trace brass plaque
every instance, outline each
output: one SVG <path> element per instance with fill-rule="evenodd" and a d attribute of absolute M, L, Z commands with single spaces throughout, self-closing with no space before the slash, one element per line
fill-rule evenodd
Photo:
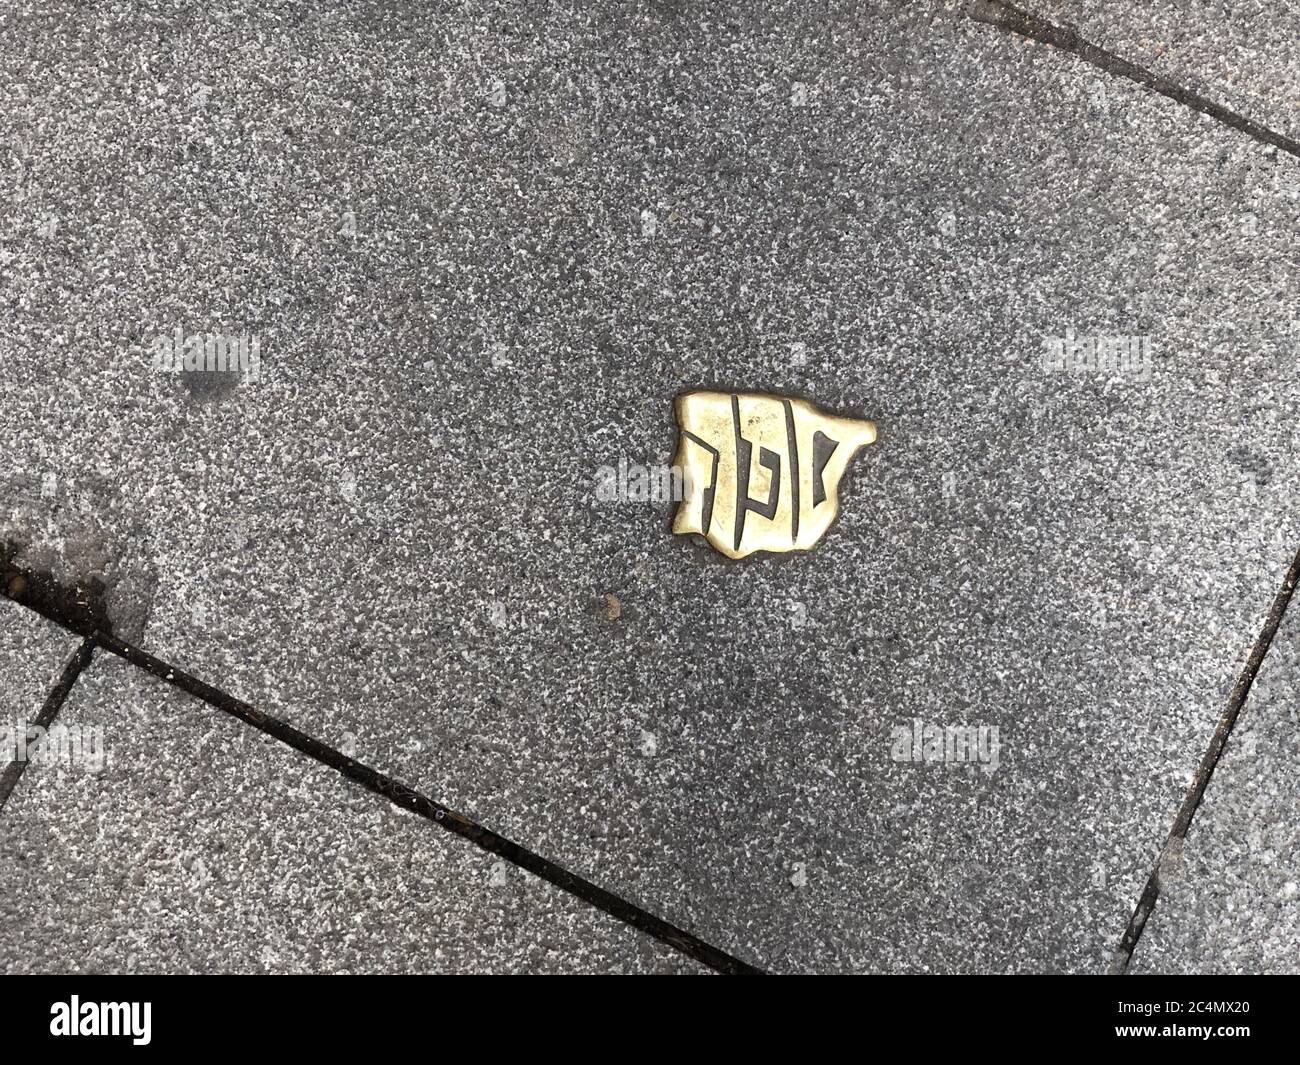
<path fill-rule="evenodd" d="M 857 449 L 877 439 L 873 422 L 824 414 L 808 401 L 768 394 L 697 391 L 679 395 L 674 403 L 680 438 L 675 463 L 683 472 L 684 497 L 674 518 L 674 534 L 702 533 L 715 549 L 732 558 L 742 558 L 756 551 L 783 552 L 812 549 L 837 515 L 839 481 Z"/>

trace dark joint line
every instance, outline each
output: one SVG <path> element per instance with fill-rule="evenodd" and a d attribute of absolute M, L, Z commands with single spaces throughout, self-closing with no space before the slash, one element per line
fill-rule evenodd
<path fill-rule="evenodd" d="M 984 22 L 1073 54 L 1108 73 L 1127 78 L 1261 142 L 1300 158 L 1300 142 L 1280 134 L 1205 97 L 1186 89 L 1167 78 L 1086 41 L 1073 28 L 1058 26 L 1002 0 L 970 0 L 966 8 L 967 14 L 977 21 Z"/>
<path fill-rule="evenodd" d="M 35 728 L 48 730 L 53 723 L 80 675 L 91 661 L 95 640 L 91 637 L 85 637 L 66 663 L 58 680 L 49 693 L 37 717 L 26 726 L 29 730 Z M 4 807 L 30 761 L 14 757 L 0 774 L 0 811 Z M 30 758 L 30 745 L 27 752 Z"/>
<path fill-rule="evenodd" d="M 1220 758 L 1245 704 L 1254 681 L 1278 631 L 1300 577 L 1300 551 L 1296 553 L 1275 598 L 1259 635 L 1229 697 L 1227 705 L 1192 781 L 1165 843 L 1136 906 L 1114 957 L 1111 970 L 1112 974 L 1123 974 L 1127 969 L 1149 918 L 1159 899 L 1161 888 L 1161 859 L 1181 845 L 1185 839 Z"/>
<path fill-rule="evenodd" d="M 104 617 L 97 610 L 85 609 L 86 596 L 58 585 L 49 577 L 25 572 L 8 563 L 0 588 L 7 596 L 66 629 L 82 636 L 84 641 L 46 705 L 51 721 L 96 646 L 331 768 L 370 791 L 426 819 L 554 885 L 594 907 L 718 972 L 729 974 L 759 974 L 763 971 L 745 962 L 450 809 L 413 788 L 354 759 L 302 731 L 114 636 Z"/>

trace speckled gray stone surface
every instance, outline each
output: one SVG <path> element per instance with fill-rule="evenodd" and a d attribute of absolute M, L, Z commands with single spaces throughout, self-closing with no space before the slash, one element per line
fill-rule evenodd
<path fill-rule="evenodd" d="M 1116 83 L 1098 107 L 1094 72 L 940 5 L 585 5 L 471 5 L 217 6 L 170 23 L 147 6 L 7 14 L 0 40 L 9 171 L 18 177 L 0 279 L 12 389 L 0 446 L 94 494 L 130 535 L 97 531 L 90 517 L 27 509 L 6 518 L 24 542 L 100 542 L 145 647 L 286 718 L 754 963 L 780 970 L 1103 971 L 1296 541 L 1296 237 L 1300 171 L 1294 161 L 1133 85 Z M 669 532 L 670 504 L 598 504 L 592 486 L 599 465 L 669 460 L 672 395 L 703 384 L 795 392 L 881 427 L 842 489 L 842 518 L 812 555 L 731 563 Z M 259 336 L 261 381 L 152 372 L 149 345 L 178 328 Z M 999 727 L 999 770 L 894 761 L 893 731 L 914 721 Z M 1041 362 L 1050 337 L 1149 336 L 1150 374 L 1048 373 Z"/>
<path fill-rule="evenodd" d="M 64 667 L 80 642 L 57 626 L 0 596 L 0 741 L 9 736 L 9 730 L 36 717 L 48 695 L 58 681 Z M 8 764 L 13 755 L 13 748 L 0 746 L 0 771 Z"/>
<path fill-rule="evenodd" d="M 1300 649 L 1300 609 L 1293 603 L 1253 688 L 1185 841 L 1181 868 L 1163 881 L 1161 897 L 1129 966 L 1132 973 L 1255 973 L 1294 974 L 1300 971 Z"/>
<path fill-rule="evenodd" d="M 1293 0 L 1234 0 L 1230 3 L 1190 2 L 1186 0 L 1025 0 L 1015 5 L 1061 25 L 1072 25 L 1087 41 L 1166 77 L 1175 83 L 1291 138 L 1300 140 L 1300 5 Z M 1098 101 L 1104 100 L 1109 86 L 1098 89 Z"/>
<path fill-rule="evenodd" d="M 72 728 L 100 727 L 110 762 L 98 773 L 76 764 L 31 765 L 0 819 L 0 972 L 691 972 L 698 968 L 688 960 L 524 872 L 344 781 L 334 773 L 112 657 L 98 656 L 72 693 L 59 721 Z"/>

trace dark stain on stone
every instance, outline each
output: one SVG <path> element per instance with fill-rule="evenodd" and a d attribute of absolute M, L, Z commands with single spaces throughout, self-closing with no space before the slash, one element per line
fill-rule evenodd
<path fill-rule="evenodd" d="M 6 540 L 0 547 L 0 587 L 6 597 L 35 611 L 53 622 L 85 636 L 98 632 L 112 633 L 112 625 L 108 616 L 105 585 L 98 578 L 67 584 L 60 583 L 50 572 L 27 567 L 15 561 L 22 549 L 21 545 Z"/>
<path fill-rule="evenodd" d="M 212 371 L 205 370 L 183 371 L 179 375 L 181 382 L 191 398 L 200 402 L 215 401 L 225 399 L 235 391 L 240 381 L 241 375 L 240 370 Z"/>

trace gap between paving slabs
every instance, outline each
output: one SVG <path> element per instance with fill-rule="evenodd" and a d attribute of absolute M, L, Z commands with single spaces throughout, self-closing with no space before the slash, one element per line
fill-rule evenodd
<path fill-rule="evenodd" d="M 729 974 L 756 974 L 762 971 L 741 960 L 447 808 L 405 784 L 347 756 L 319 740 L 115 637 L 103 612 L 102 586 L 63 587 L 51 575 L 27 572 L 10 564 L 3 578 L 4 595 L 84 638 L 43 707 L 41 718 L 47 728 L 88 662 L 96 646 L 255 728 L 336 771 L 391 802 L 422 817 L 533 874 L 716 971 Z"/>
<path fill-rule="evenodd" d="M 1212 117 L 1216 117 L 1218 121 L 1225 122 L 1226 125 L 1234 126 L 1235 128 L 1243 131 L 1255 139 L 1265 140 L 1266 143 L 1273 143 L 1287 151 L 1300 155 L 1300 151 L 1295 151 L 1295 142 L 1289 142 L 1285 144 L 1278 143 L 1278 140 L 1261 137 L 1260 132 L 1267 134 L 1272 132 L 1264 129 L 1264 127 L 1256 127 L 1255 131 L 1253 131 L 1246 126 L 1256 126 L 1247 120 L 1241 120 L 1245 125 L 1241 125 L 1237 122 L 1227 121 L 1227 118 L 1223 117 L 1206 110 L 1205 108 L 1197 107 L 1197 104 L 1190 94 L 1175 95 L 1174 92 L 1165 91 L 1165 88 L 1148 81 L 1142 77 L 1135 77 L 1134 73 L 1127 69 L 1116 69 L 1112 66 L 1101 64 L 1092 53 L 1096 53 L 1100 56 L 1109 56 L 1109 53 L 1105 53 L 1098 49 L 1094 48 L 1083 42 L 1079 42 L 1076 40 L 1074 48 L 1061 43 L 1056 40 L 1049 39 L 1044 42 L 1049 43 L 1075 53 L 1083 59 L 1095 65 L 1099 65 L 1103 69 L 1109 70 L 1109 72 L 1121 75 L 1133 79 L 1150 87 L 1155 91 L 1161 92 L 1170 98 L 1178 101 L 1183 104 L 1208 114 L 1212 114 Z M 205 698 L 205 701 L 213 702 L 213 704 L 218 706 L 218 709 L 223 709 L 227 710 L 227 713 L 234 713 L 235 717 L 239 717 L 249 723 L 255 724 L 255 727 L 263 728 L 263 724 L 261 724 L 251 717 L 246 717 L 242 714 L 236 713 L 232 710 L 226 708 L 228 707 L 218 705 L 218 703 L 198 692 L 185 688 L 185 685 L 177 683 L 175 671 L 170 671 L 170 667 L 166 666 L 166 663 L 159 662 L 159 659 L 153 659 L 148 657 L 141 651 L 136 651 L 128 645 L 124 644 L 121 644 L 121 649 L 106 645 L 101 642 L 101 645 L 107 646 L 107 649 L 112 650 L 114 654 L 120 655 L 128 661 L 133 661 L 130 656 L 129 651 L 135 651 L 135 653 L 149 659 L 149 661 L 157 664 L 161 670 L 168 671 L 168 675 L 161 674 L 142 662 L 133 662 L 138 666 L 145 668 L 149 671 L 153 672 L 171 683 L 190 691 L 191 694 L 195 694 L 200 698 Z M 1206 761 L 1201 762 L 1201 769 L 1196 779 L 1200 779 L 1201 785 L 1200 791 L 1204 793 L 1204 784 L 1208 782 L 1208 772 L 1206 772 L 1206 766 L 1208 766 L 1208 771 L 1213 772 L 1214 761 L 1217 761 L 1217 753 L 1221 752 L 1223 741 L 1225 741 L 1231 730 L 1231 723 L 1227 726 L 1227 730 L 1223 732 L 1223 724 L 1221 721 L 1221 727 L 1216 733 L 1216 739 L 1212 740 L 1209 751 L 1206 755 Z M 251 709 L 253 707 L 247 707 L 246 703 L 240 703 L 234 700 L 230 700 L 230 697 L 220 692 L 216 689 L 208 688 L 208 685 L 204 685 L 199 681 L 185 675 L 180 676 L 186 676 L 187 681 L 191 681 L 196 685 L 200 685 L 201 688 L 206 689 L 217 697 L 224 698 L 224 700 L 229 700 L 236 703 L 240 706 L 245 707 L 250 715 L 254 715 L 264 722 L 273 722 L 277 719 L 269 718 L 265 718 L 264 715 L 257 714 L 257 711 Z M 281 736 L 277 736 L 277 739 L 281 739 L 283 742 L 296 747 L 296 749 L 303 750 L 304 753 L 312 754 L 312 757 L 316 757 L 319 761 L 326 761 L 315 754 L 311 751 L 295 744 Z M 992 8 L 996 8 L 1013 12 L 1018 9 L 1011 8 L 1010 5 L 1002 4 L 980 4 L 975 7 Z M 1262 645 L 1261 660 L 1262 662 L 1262 653 L 1266 653 L 1268 649 L 1268 644 L 1266 644 L 1265 637 L 1261 635 L 1261 639 L 1256 646 L 1256 650 L 1260 651 Z M 381 788 L 376 787 L 372 784 L 365 782 L 365 780 L 360 780 L 360 783 L 367 785 L 367 787 L 387 797 L 393 798 L 389 793 L 383 792 Z M 1178 822 L 1175 822 L 1175 831 L 1177 831 L 1178 823 L 1183 821 L 1187 808 L 1186 802 L 1184 802 L 1184 809 L 1179 814 Z M 344 772 L 344 775 L 350 775 L 340 766 L 336 765 L 332 762 L 326 762 L 326 765 L 330 765 L 338 770 Z M 302 736 L 305 741 L 309 741 L 309 743 L 316 743 L 316 741 L 311 740 L 311 737 L 305 737 L 305 733 L 295 733 L 295 735 Z M 1195 811 L 1195 802 L 1192 802 L 1191 811 L 1187 815 L 1187 821 L 1190 822 L 1191 816 Z M 1142 68 L 1136 68 L 1130 64 L 1125 64 L 1125 61 L 1118 61 L 1119 63 L 1124 65 L 1133 70 L 1138 70 L 1139 73 Z M 277 726 L 281 726 L 287 730 L 290 728 L 281 722 L 276 722 Z M 1251 677 L 1244 682 L 1249 688 L 1249 682 L 1253 677 L 1253 672 L 1251 672 Z M 1195 791 L 1196 784 L 1196 780 L 1193 778 L 1193 791 Z M 1192 791 L 1188 795 L 1188 801 L 1192 801 Z M 388 782 L 395 787 L 402 787 L 402 785 L 397 785 L 393 782 Z M 481 832 L 486 831 L 476 826 L 472 826 Z M 1035 36 L 1035 39 L 1044 40 L 1040 36 L 1036 36 L 1031 34 L 1031 36 Z M 1234 699 L 1238 693 L 1238 689 L 1234 689 Z M 481 840 L 475 839 L 481 845 L 485 845 Z M 1238 680 L 1238 688 L 1242 685 L 1242 681 Z M 1034 20 L 1035 24 L 1041 23 L 1041 20 Z M 337 757 L 342 758 L 337 752 L 333 752 Z M 435 809 L 440 809 L 434 804 L 430 804 Z M 1183 824 L 1183 831 L 1186 832 L 1186 824 Z M 1225 720 L 1229 720 L 1229 715 L 1226 715 Z M 1199 795 L 1196 796 L 1196 801 L 1199 801 Z M 461 835 L 469 835 L 464 832 L 461 832 Z M 1126 944 L 1129 936 L 1126 933 Z M 1273 624 L 1273 629 L 1277 628 L 1277 625 Z M 1113 56 L 1109 59 L 1116 59 L 1118 58 Z M 67 624 L 60 619 L 61 624 Z M 1243 680 L 1248 675 L 1243 674 Z M 1050 23 L 1043 23 L 1043 25 L 1050 25 Z M 1157 79 L 1157 81 L 1164 81 L 1164 79 Z M 1270 614 L 1270 621 L 1274 616 Z M 81 631 L 81 629 L 74 629 L 74 631 Z M 1231 701 L 1230 704 L 1230 709 L 1229 714 L 1231 714 Z M 270 735 L 277 735 L 273 731 Z M 1255 654 L 1252 654 L 1252 659 L 1255 658 Z M 411 795 L 416 795 L 416 793 L 411 792 Z M 1157 75 L 1151 75 L 1152 79 Z M 1139 910 L 1141 909 L 1141 905 L 1139 903 Z M 1032 16 L 1027 17 L 1032 20 Z M 1278 137 L 1274 133 L 1273 137 Z M 428 818 L 428 813 L 424 815 Z M 1157 875 L 1153 873 L 1153 878 Z M 377 778 L 381 775 L 376 774 Z M 382 778 L 383 780 L 387 780 L 387 778 Z M 1138 933 L 1140 936 L 1140 927 Z M 663 940 L 667 942 L 672 940 Z M 1291 147 L 1287 147 L 1289 143 Z M 1258 663 L 1256 661 L 1256 669 Z M 264 731 L 268 731 L 264 727 Z M 449 827 L 445 823 L 445 827 Z M 453 827 L 451 831 L 455 831 Z M 1155 903 L 1152 900 L 1152 905 Z M 1241 116 L 1234 116 L 1239 118 Z M 324 750 L 331 750 L 327 748 Z M 473 824 L 468 822 L 467 822 L 467 824 Z M 358 779 L 354 777 L 353 779 Z M 428 802 L 428 800 L 423 801 Z M 1134 939 L 1135 944 L 1136 939 Z"/>
<path fill-rule="evenodd" d="M 1119 974 L 1126 971 L 1161 892 L 1161 879 L 1167 863 L 1180 854 L 1189 829 L 1255 680 L 1273 642 L 1292 598 L 1295 586 L 1300 576 L 1300 551 L 1298 551 L 1273 602 L 1261 633 L 1250 653 L 1229 698 L 1226 710 L 1192 779 L 1187 794 L 1135 908 L 1116 955 L 1112 971 Z"/>
<path fill-rule="evenodd" d="M 87 974 L 389 973 L 698 974 L 708 969 L 650 936 L 642 936 L 582 900 L 371 795 L 335 772 L 111 654 L 96 653 L 58 716 L 80 758 L 34 759 L 5 812 L 0 842 L 0 974 Z M 11 617 L 45 626 L 45 621 L 4 601 Z"/>
<path fill-rule="evenodd" d="M 89 665 L 95 642 L 92 638 L 86 637 L 65 664 L 60 676 L 46 698 L 38 714 L 28 725 L 28 741 L 32 740 L 31 729 L 38 728 L 47 731 L 54 721 L 81 673 Z M 0 774 L 0 811 L 2 811 L 30 761 L 15 756 Z"/>
<path fill-rule="evenodd" d="M 970 0 L 966 10 L 972 18 L 1067 52 L 1109 74 L 1127 78 L 1261 142 L 1300 158 L 1300 143 L 1199 94 L 1187 90 L 1170 79 L 1086 41 L 1074 29 L 1058 25 L 1003 0 Z M 1180 849 L 1221 756 L 1288 607 L 1300 572 L 1300 553 L 1297 553 L 1269 612 L 1266 622 L 1230 695 L 1227 708 L 1190 783 L 1188 792 L 1130 919 L 1115 956 L 1112 972 L 1125 973 L 1160 895 L 1162 870 L 1169 855 Z"/>
<path fill-rule="evenodd" d="M 1170 79 L 1086 41 L 1074 29 L 1058 25 L 1002 0 L 970 0 L 966 10 L 971 17 L 1074 55 L 1107 73 L 1127 78 L 1265 144 L 1272 145 L 1300 159 L 1300 143 L 1197 93 L 1189 91 Z"/>
<path fill-rule="evenodd" d="M 97 647 L 279 740 L 396 804 L 438 824 L 575 895 L 586 902 L 712 968 L 724 973 L 758 973 L 757 969 L 453 812 L 413 789 L 351 758 L 281 721 L 113 636 L 94 606 L 103 600 L 80 589 L 64 589 L 47 576 L 10 569 L 3 581 L 5 595 L 84 639 L 69 659 L 34 723 L 48 729 Z M 1160 896 L 1162 861 L 1186 836 L 1222 753 L 1289 606 L 1300 572 L 1300 554 L 1298 550 L 1274 599 L 1264 625 L 1231 692 L 1226 710 L 1214 733 L 1117 950 L 1112 972 L 1124 974 Z M 25 767 L 15 761 L 0 776 L 0 810 Z M 80 616 L 68 612 L 68 604 L 91 604 Z"/>

